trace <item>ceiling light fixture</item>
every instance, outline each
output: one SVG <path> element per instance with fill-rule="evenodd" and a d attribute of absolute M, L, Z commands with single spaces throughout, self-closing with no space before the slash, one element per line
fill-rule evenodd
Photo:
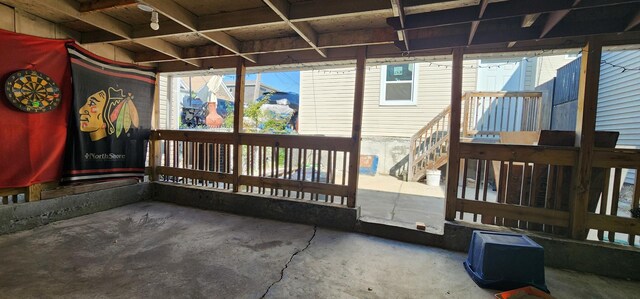
<path fill-rule="evenodd" d="M 151 14 L 151 19 L 150 28 L 154 30 L 158 30 L 159 28 L 159 19 L 158 12 L 154 10 Z"/>
<path fill-rule="evenodd" d="M 151 17 L 150 28 L 154 30 L 159 30 L 159 16 L 157 11 L 151 7 L 147 5 L 143 4 L 138 4 L 138 8 L 146 12 L 151 12 Z"/>

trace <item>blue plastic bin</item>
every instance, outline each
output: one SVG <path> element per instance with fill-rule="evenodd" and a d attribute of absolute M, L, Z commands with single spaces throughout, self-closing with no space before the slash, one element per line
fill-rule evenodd
<path fill-rule="evenodd" d="M 509 290 L 527 286 L 533 286 L 549 293 L 545 283 L 544 268 L 544 249 L 528 237 L 518 234 L 501 233 L 495 232 L 474 231 L 470 245 L 467 260 L 463 263 L 470 276 L 480 287 L 501 290 Z"/>

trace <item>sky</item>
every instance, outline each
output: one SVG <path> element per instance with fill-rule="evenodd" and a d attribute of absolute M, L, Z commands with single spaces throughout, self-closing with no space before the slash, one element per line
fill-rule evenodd
<path fill-rule="evenodd" d="M 274 88 L 280 91 L 299 93 L 300 78 L 299 71 L 293 71 L 289 72 L 274 72 L 262 73 L 261 78 L 261 82 Z M 248 74 L 246 78 L 247 81 L 256 79 L 256 74 Z M 224 80 L 226 81 L 235 79 L 235 75 L 225 75 Z"/>

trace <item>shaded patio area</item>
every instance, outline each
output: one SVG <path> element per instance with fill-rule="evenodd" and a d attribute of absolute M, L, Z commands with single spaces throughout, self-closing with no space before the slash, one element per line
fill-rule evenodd
<path fill-rule="evenodd" d="M 98 213 L 62 221 L 30 230 L 0 237 L 0 261 L 4 269 L 0 273 L 0 293 L 7 297 L 112 297 L 135 298 L 143 297 L 202 298 L 281 298 L 285 297 L 362 298 L 491 298 L 496 291 L 480 289 L 472 281 L 461 266 L 466 254 L 352 233 L 335 231 L 311 226 L 259 219 L 154 202 L 141 202 Z M 550 268 L 546 268 L 547 284 L 553 295 L 559 298 L 631 298 L 640 291 L 640 283 L 613 279 Z"/>

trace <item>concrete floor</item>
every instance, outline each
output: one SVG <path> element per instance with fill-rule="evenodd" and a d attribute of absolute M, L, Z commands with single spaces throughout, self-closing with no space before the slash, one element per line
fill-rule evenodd
<path fill-rule="evenodd" d="M 369 176 L 363 175 L 359 176 L 357 199 L 357 203 L 361 208 L 361 215 L 364 216 L 382 219 L 415 225 L 416 222 L 423 222 L 429 227 L 431 231 L 442 232 L 444 224 L 444 199 L 445 195 L 444 184 L 438 187 L 430 186 L 423 183 L 415 182 L 407 182 L 391 176 L 378 174 L 374 176 Z"/>
<path fill-rule="evenodd" d="M 335 231 L 308 226 L 246 217 L 153 202 L 143 202 L 51 224 L 31 230 L 0 237 L 0 298 L 42 298 L 53 297 L 76 298 L 187 298 L 275 298 L 294 297 L 317 298 L 492 298 L 495 291 L 479 289 L 467 275 L 462 266 L 466 254 L 392 241 L 359 234 Z M 548 287 L 557 298 L 632 298 L 640 292 L 640 283 L 612 279 L 547 268 L 546 273 Z"/>

